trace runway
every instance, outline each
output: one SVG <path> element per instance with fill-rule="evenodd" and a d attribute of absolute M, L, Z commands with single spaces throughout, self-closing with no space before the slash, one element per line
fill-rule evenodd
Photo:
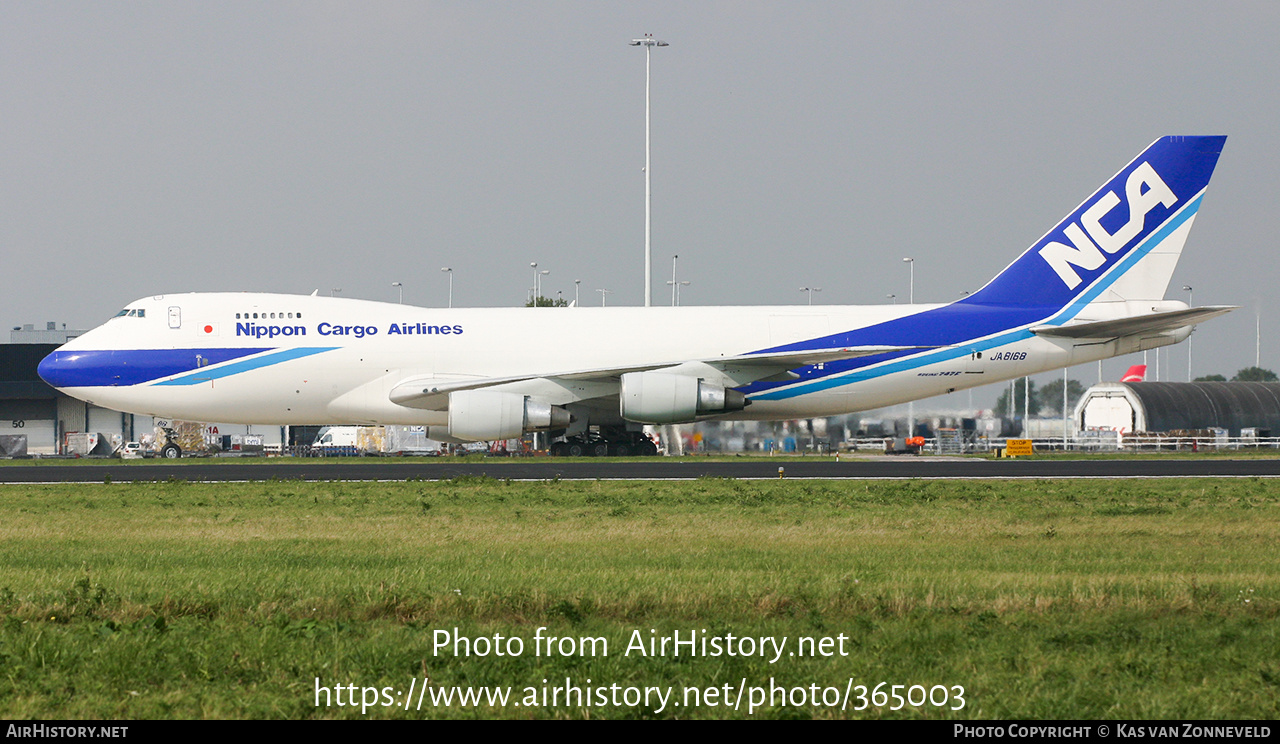
<path fill-rule="evenodd" d="M 559 461 L 547 458 L 463 460 L 444 458 L 437 461 L 408 463 L 364 458 L 311 460 L 305 459 L 247 463 L 227 459 L 177 462 L 108 462 L 92 464 L 50 461 L 0 467 L 0 483 L 90 483 L 142 481 L 238 482 L 271 480 L 342 481 L 445 480 L 464 476 L 519 480 L 687 480 L 701 477 L 763 479 L 787 478 L 832 479 L 902 479 L 1085 478 L 1280 477 L 1280 459 L 1201 459 L 989 460 L 969 458 L 919 458 L 877 459 L 849 458 L 839 463 L 831 461 L 775 460 L 753 457 L 735 461 L 640 459 L 628 461 Z"/>

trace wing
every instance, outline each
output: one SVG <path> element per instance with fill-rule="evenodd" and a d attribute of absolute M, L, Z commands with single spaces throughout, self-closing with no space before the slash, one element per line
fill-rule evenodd
<path fill-rule="evenodd" d="M 762 380 L 783 380 L 797 377 L 789 370 L 815 364 L 927 347 L 863 346 L 724 356 L 688 361 L 670 361 L 638 365 L 483 378 L 440 375 L 410 378 L 399 383 L 389 393 L 390 401 L 402 406 L 428 410 L 447 410 L 450 392 L 502 386 L 519 387 L 554 405 L 559 405 L 617 394 L 620 376 L 627 373 L 660 370 L 676 374 L 712 379 L 725 386 L 738 386 Z"/>

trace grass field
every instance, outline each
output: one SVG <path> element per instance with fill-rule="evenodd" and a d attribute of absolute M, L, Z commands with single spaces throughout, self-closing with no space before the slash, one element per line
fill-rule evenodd
<path fill-rule="evenodd" d="M 110 484 L 0 487 L 0 718 L 506 717 L 1276 718 L 1280 713 L 1280 518 L 1280 483 L 1269 479 L 1085 481 L 878 481 L 512 482 L 471 478 L 440 482 L 372 483 Z M 508 703 L 354 707 L 336 704 L 333 687 L 376 688 L 378 703 L 402 700 L 425 677 L 436 696 L 459 686 L 511 686 Z M 730 637 L 784 645 L 779 655 L 625 654 L 630 640 L 668 637 L 676 631 L 727 644 Z M 634 698 L 531 700 L 567 679 L 579 687 L 673 688 L 668 704 Z M 520 655 L 457 656 L 434 645 L 438 632 L 456 629 L 465 639 L 520 638 Z M 868 704 L 881 683 L 944 689 L 949 704 Z M 605 639 L 595 652 L 534 654 L 536 636 Z M 808 694 L 732 704 L 739 690 L 772 685 Z M 808 655 L 791 657 L 801 638 L 815 639 Z M 328 706 L 316 707 L 317 684 L 327 688 Z M 963 686 L 964 707 L 953 711 L 957 686 Z M 847 707 L 830 701 L 852 691 Z"/>

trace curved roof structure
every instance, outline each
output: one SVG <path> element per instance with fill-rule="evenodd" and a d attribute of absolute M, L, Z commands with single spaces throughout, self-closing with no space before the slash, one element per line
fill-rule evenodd
<path fill-rule="evenodd" d="M 1083 421 L 1080 415 L 1092 397 L 1124 398 L 1133 408 L 1132 426 L 1135 431 L 1160 432 L 1213 428 L 1227 429 L 1231 436 L 1239 436 L 1241 428 L 1256 427 L 1280 432 L 1280 383 L 1242 382 L 1139 382 L 1135 383 L 1106 383 L 1093 386 L 1083 398 L 1077 410 L 1077 421 Z"/>

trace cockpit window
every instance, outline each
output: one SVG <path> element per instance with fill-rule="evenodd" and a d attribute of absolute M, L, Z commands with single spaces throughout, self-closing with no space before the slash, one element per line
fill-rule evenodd
<path fill-rule="evenodd" d="M 140 318 L 145 317 L 145 309 L 132 309 L 126 308 L 118 312 L 114 317 L 138 317 Z"/>

